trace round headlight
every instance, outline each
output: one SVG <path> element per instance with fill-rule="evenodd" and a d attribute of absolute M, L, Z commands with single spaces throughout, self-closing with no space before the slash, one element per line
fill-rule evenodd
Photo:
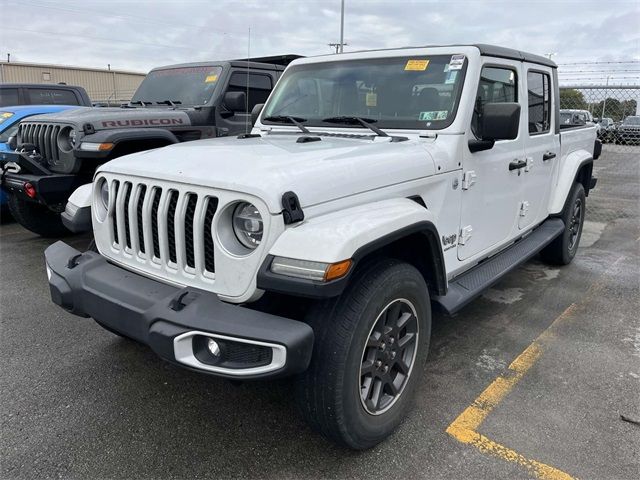
<path fill-rule="evenodd" d="M 70 145 L 74 146 L 76 142 L 76 134 L 77 136 L 76 130 L 72 129 L 71 129 L 68 136 Z"/>
<path fill-rule="evenodd" d="M 109 201 L 109 189 L 108 182 L 107 180 L 103 180 L 100 187 L 100 198 L 103 205 L 105 209 L 108 209 Z"/>
<path fill-rule="evenodd" d="M 242 202 L 235 207 L 232 220 L 234 233 L 241 244 L 250 249 L 255 249 L 261 242 L 263 234 L 263 223 L 262 218 L 257 208 L 253 205 L 246 202 Z"/>

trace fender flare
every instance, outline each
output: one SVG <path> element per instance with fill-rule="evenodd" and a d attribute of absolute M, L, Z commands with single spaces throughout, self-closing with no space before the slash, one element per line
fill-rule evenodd
<path fill-rule="evenodd" d="M 92 227 L 91 210 L 93 183 L 89 183 L 80 186 L 73 192 L 66 203 L 65 210 L 61 215 L 62 222 L 69 230 L 75 233 L 80 233 L 90 231 Z"/>
<path fill-rule="evenodd" d="M 83 137 L 81 142 L 102 143 L 113 143 L 115 148 L 120 144 L 129 141 L 160 140 L 164 140 L 169 144 L 179 143 L 179 141 L 172 131 L 160 128 L 130 128 L 128 129 L 117 129 L 101 130 Z M 76 155 L 91 158 L 98 156 L 108 156 L 113 149 L 105 152 L 92 152 L 76 149 Z"/>
<path fill-rule="evenodd" d="M 327 298 L 341 294 L 358 265 L 368 256 L 410 236 L 423 235 L 425 244 L 424 254 L 429 253 L 430 271 L 434 279 L 433 290 L 441 295 L 446 293 L 447 284 L 443 253 L 433 213 L 415 201 L 405 198 L 380 201 L 330 213 L 313 218 L 283 232 L 270 250 L 258 273 L 257 287 L 264 290 L 315 298 Z M 346 276 L 330 282 L 318 282 L 275 274 L 270 271 L 271 262 L 275 256 L 328 263 L 333 263 L 352 258 L 354 263 Z"/>
<path fill-rule="evenodd" d="M 573 184 L 578 179 L 578 175 L 582 168 L 593 163 L 593 158 L 591 154 L 583 150 L 570 153 L 563 161 L 561 165 L 555 190 L 549 201 L 549 213 L 552 215 L 558 215 L 563 211 L 566 200 Z M 586 180 L 585 191 L 588 193 L 591 177 Z"/>

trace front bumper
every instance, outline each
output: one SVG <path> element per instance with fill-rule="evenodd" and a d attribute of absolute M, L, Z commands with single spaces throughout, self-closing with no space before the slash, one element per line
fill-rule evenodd
<path fill-rule="evenodd" d="M 307 369 L 311 357 L 313 342 L 313 330 L 305 323 L 222 302 L 215 294 L 194 288 L 179 288 L 136 274 L 107 262 L 105 258 L 94 252 L 81 253 L 62 242 L 57 242 L 46 249 L 45 256 L 52 300 L 73 314 L 84 317 L 91 317 L 104 327 L 148 345 L 161 358 L 186 368 L 229 378 L 251 379 L 281 377 L 298 373 Z M 231 361 L 216 364 L 203 357 L 202 341 L 210 338 L 223 345 L 230 345 L 236 357 Z M 272 350 L 267 362 L 243 364 L 242 359 L 250 358 L 257 349 Z"/>
<path fill-rule="evenodd" d="M 3 173 L 1 177 L 1 186 L 7 192 L 21 197 L 29 201 L 33 201 L 50 207 L 64 205 L 73 191 L 88 180 L 79 175 L 61 174 L 52 172 L 34 160 L 26 153 L 7 152 L 2 154 L 0 161 L 0 167 L 3 171 L 9 162 L 17 172 L 9 170 Z M 28 196 L 24 189 L 27 183 L 31 184 L 36 193 L 35 197 Z"/>

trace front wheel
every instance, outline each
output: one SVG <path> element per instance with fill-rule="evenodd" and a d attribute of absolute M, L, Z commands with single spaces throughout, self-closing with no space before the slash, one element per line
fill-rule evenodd
<path fill-rule="evenodd" d="M 372 447 L 389 436 L 400 423 L 410 409 L 414 392 L 419 382 L 427 356 L 431 329 L 431 313 L 427 286 L 421 274 L 413 266 L 391 259 L 382 259 L 371 263 L 357 273 L 349 288 L 337 299 L 317 304 L 306 318 L 315 333 L 314 353 L 310 367 L 298 380 L 296 390 L 298 405 L 312 427 L 334 442 L 353 449 L 364 449 Z"/>
<path fill-rule="evenodd" d="M 72 234 L 62 223 L 61 215 L 52 211 L 45 206 L 37 203 L 25 200 L 15 195 L 9 195 L 8 204 L 10 212 L 16 221 L 25 228 L 32 232 L 44 237 L 60 237 Z"/>

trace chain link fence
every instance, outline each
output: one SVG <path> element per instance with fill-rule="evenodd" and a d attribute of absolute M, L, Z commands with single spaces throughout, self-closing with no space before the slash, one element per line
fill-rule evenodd
<path fill-rule="evenodd" d="M 601 157 L 594 162 L 594 175 L 599 179 L 596 188 L 591 192 L 587 201 L 587 212 L 586 221 L 601 223 L 603 228 L 609 222 L 627 218 L 636 219 L 640 205 L 640 112 L 638 108 L 640 101 L 640 85 L 632 86 L 615 86 L 597 85 L 583 86 L 577 85 L 560 88 L 561 121 L 578 125 L 593 121 L 598 127 L 598 136 L 604 145 Z"/>

